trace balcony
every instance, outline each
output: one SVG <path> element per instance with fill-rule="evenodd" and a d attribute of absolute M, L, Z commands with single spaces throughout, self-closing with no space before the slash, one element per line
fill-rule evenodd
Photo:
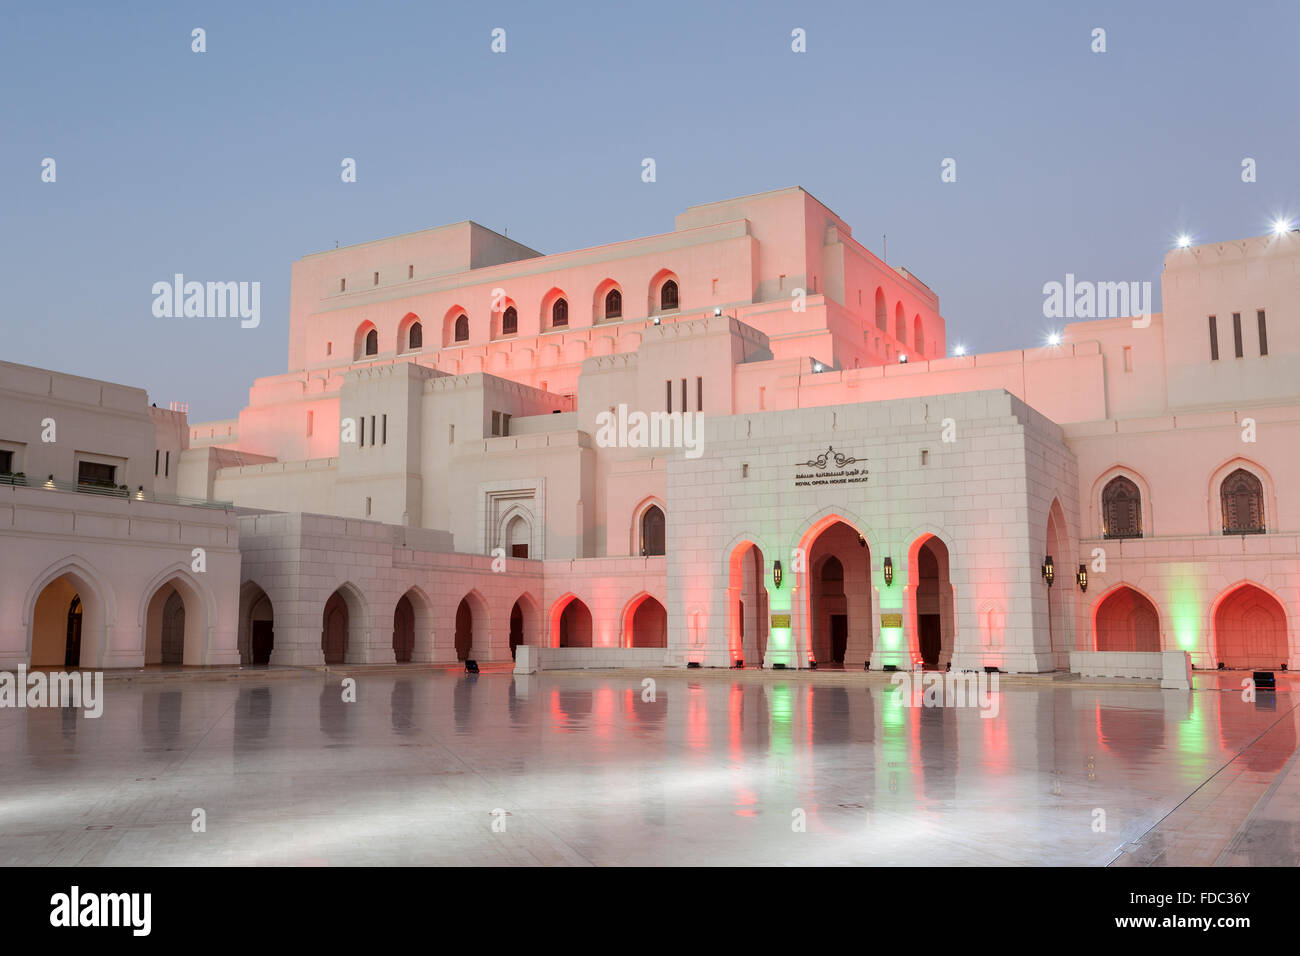
<path fill-rule="evenodd" d="M 211 500 L 147 491 L 140 487 L 134 492 L 125 485 L 115 485 L 104 482 L 73 482 L 57 479 L 51 475 L 44 481 L 31 478 L 20 472 L 0 474 L 0 486 L 9 485 L 34 488 L 42 488 L 53 491 L 70 492 L 174 505 L 193 506 L 221 510 L 234 508 L 233 502 Z"/>

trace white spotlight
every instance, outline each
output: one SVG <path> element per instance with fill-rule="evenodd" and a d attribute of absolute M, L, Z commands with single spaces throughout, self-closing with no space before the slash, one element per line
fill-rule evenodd
<path fill-rule="evenodd" d="M 964 356 L 966 353 L 966 348 L 963 344 L 959 344 L 954 347 L 954 355 L 959 356 Z"/>
<path fill-rule="evenodd" d="M 1276 218 L 1272 225 L 1273 232 L 1275 236 L 1279 236 L 1283 235 L 1291 230 L 1291 225 L 1289 221 L 1283 218 Z"/>
<path fill-rule="evenodd" d="M 721 317 L 723 313 L 721 307 L 715 307 L 715 308 L 713 313 L 715 317 Z"/>
<path fill-rule="evenodd" d="M 908 361 L 908 357 L 905 353 L 901 353 L 898 357 L 898 364 L 906 364 Z"/>
<path fill-rule="evenodd" d="M 1192 244 L 1192 239 L 1190 235 L 1183 233 L 1178 236 L 1176 241 L 1178 248 L 1186 249 Z"/>
<path fill-rule="evenodd" d="M 653 318 L 653 324 L 658 327 L 661 323 L 661 319 L 658 315 Z"/>
<path fill-rule="evenodd" d="M 1051 332 L 1048 337 L 1048 344 L 1051 346 L 1059 346 L 1061 343 L 1061 334 L 1058 332 Z"/>
<path fill-rule="evenodd" d="M 813 362 L 813 371 L 816 373 L 820 373 L 824 370 L 824 366 L 819 362 Z"/>

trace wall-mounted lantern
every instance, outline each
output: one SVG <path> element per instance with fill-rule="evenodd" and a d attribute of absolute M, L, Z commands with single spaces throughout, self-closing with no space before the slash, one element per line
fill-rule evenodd
<path fill-rule="evenodd" d="M 783 575 L 782 566 L 780 560 L 775 560 L 773 567 L 773 580 L 775 588 L 779 589 L 782 583 Z"/>
<path fill-rule="evenodd" d="M 892 582 L 894 577 L 894 571 L 891 557 L 884 557 L 883 568 L 883 573 L 886 586 L 892 586 Z"/>
<path fill-rule="evenodd" d="M 1086 594 L 1088 582 L 1086 565 L 1081 563 L 1078 568 L 1076 578 L 1081 591 Z"/>
<path fill-rule="evenodd" d="M 1049 588 L 1053 585 L 1055 576 L 1053 560 L 1050 554 L 1045 557 L 1041 570 L 1043 579 L 1045 580 Z"/>

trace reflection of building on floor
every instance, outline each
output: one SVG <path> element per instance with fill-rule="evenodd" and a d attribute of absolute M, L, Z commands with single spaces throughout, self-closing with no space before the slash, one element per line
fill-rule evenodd
<path fill-rule="evenodd" d="M 1161 314 L 1128 318 L 1107 282 L 1096 286 L 1109 317 L 1069 323 L 1056 344 L 999 353 L 953 354 L 936 293 L 904 268 L 886 264 L 854 239 L 849 225 L 803 189 L 793 188 L 688 208 L 663 235 L 548 256 L 469 222 L 305 256 L 293 265 L 287 370 L 256 380 L 236 419 L 191 424 L 185 408 L 155 409 L 141 390 L 0 362 L 0 664 L 105 666 L 508 662 L 525 644 L 580 664 L 750 665 L 1064 669 L 1072 653 L 1139 654 L 1185 649 L 1201 667 L 1277 668 L 1297 665 L 1300 631 L 1300 424 L 1300 234 L 1284 234 L 1175 250 L 1164 257 Z M 59 442 L 41 442 L 38 424 L 58 405 Z"/>

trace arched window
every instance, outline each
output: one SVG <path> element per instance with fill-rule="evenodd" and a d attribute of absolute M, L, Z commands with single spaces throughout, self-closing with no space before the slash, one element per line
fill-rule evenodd
<path fill-rule="evenodd" d="M 551 321 L 552 327 L 567 327 L 568 323 L 568 304 L 566 298 L 559 298 L 552 304 L 551 315 Z"/>
<path fill-rule="evenodd" d="M 467 315 L 461 314 L 456 318 L 454 328 L 454 341 L 459 342 L 469 341 L 469 321 Z"/>
<path fill-rule="evenodd" d="M 666 555 L 666 537 L 664 512 L 657 506 L 652 505 L 643 514 L 641 518 L 641 555 Z"/>
<path fill-rule="evenodd" d="M 917 353 L 924 353 L 924 341 L 923 324 L 919 314 L 915 316 L 913 326 L 914 330 L 913 339 L 913 350 Z"/>
<path fill-rule="evenodd" d="M 676 282 L 670 279 L 663 284 L 660 293 L 660 308 L 665 311 L 678 309 L 679 305 L 678 291 L 678 286 Z"/>
<path fill-rule="evenodd" d="M 518 317 L 516 308 L 513 305 L 505 309 L 502 318 L 502 325 L 501 330 L 503 335 L 516 334 L 518 330 Z"/>
<path fill-rule="evenodd" d="M 364 354 L 368 356 L 377 354 L 378 350 L 378 334 L 376 329 L 373 328 L 368 331 L 366 336 Z"/>
<path fill-rule="evenodd" d="M 1106 484 L 1102 493 L 1103 525 L 1103 536 L 1109 539 L 1138 538 L 1142 537 L 1142 511 L 1140 491 L 1134 482 L 1124 476 L 1117 476 Z"/>
<path fill-rule="evenodd" d="M 607 294 L 605 298 L 605 319 L 619 318 L 622 314 L 622 301 L 621 292 L 617 289 L 611 289 Z"/>
<path fill-rule="evenodd" d="M 413 350 L 422 348 L 422 324 L 419 322 L 413 322 L 408 331 L 408 350 Z"/>
<path fill-rule="evenodd" d="M 1258 477 L 1243 469 L 1237 469 L 1225 478 L 1221 486 L 1223 534 L 1248 534 L 1265 532 L 1265 522 L 1262 485 Z"/>
<path fill-rule="evenodd" d="M 900 301 L 896 306 L 895 327 L 895 337 L 901 345 L 906 345 L 906 322 L 902 304 Z"/>
<path fill-rule="evenodd" d="M 882 288 L 876 289 L 875 304 L 875 322 L 877 330 L 881 332 L 887 332 L 887 309 L 886 300 Z"/>

